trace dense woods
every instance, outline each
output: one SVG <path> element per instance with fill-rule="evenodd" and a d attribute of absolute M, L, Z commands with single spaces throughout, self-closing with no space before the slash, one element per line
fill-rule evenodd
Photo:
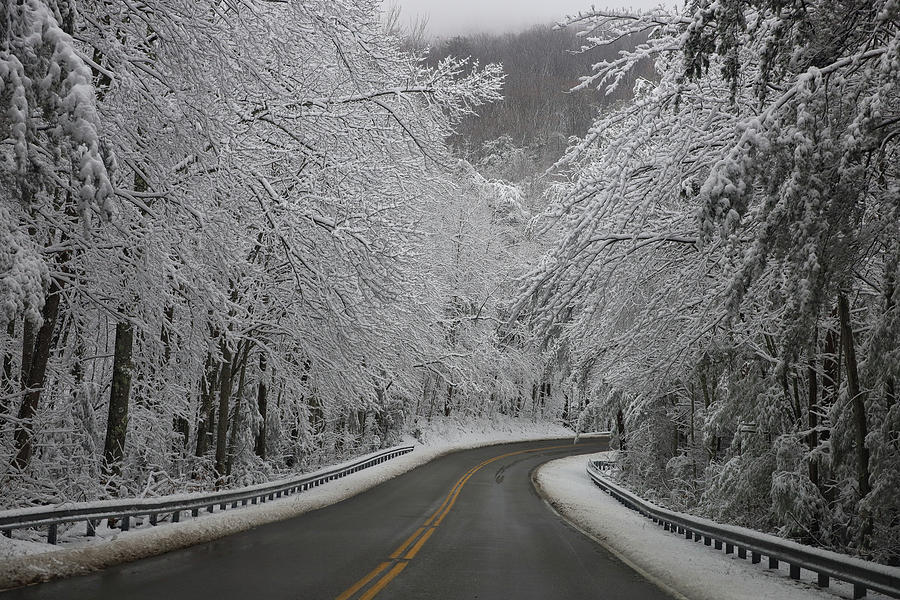
<path fill-rule="evenodd" d="M 528 248 L 517 191 L 484 178 L 449 152 L 444 141 L 462 117 L 500 96 L 500 67 L 447 58 L 427 66 L 386 29 L 371 3 L 180 2 L 102 3 L 25 0 L 6 4 L 0 15 L 0 134 L 3 165 L 0 204 L 0 464 L 0 501 L 4 506 L 143 495 L 258 481 L 392 443 L 418 416 L 520 412 L 535 380 L 536 352 L 498 336 L 500 299 L 512 293 L 509 269 Z"/>
<path fill-rule="evenodd" d="M 900 190 L 897 173 L 900 126 L 900 17 L 897 2 L 779 2 L 754 0 L 733 2 L 689 2 L 684 13 L 633 15 L 600 11 L 571 18 L 571 26 L 586 28 L 585 43 L 599 47 L 639 31 L 649 38 L 612 60 L 601 60 L 579 85 L 613 91 L 636 64 L 652 61 L 659 78 L 637 82 L 634 101 L 601 114 L 585 136 L 567 150 L 557 166 L 565 178 L 549 191 L 551 202 L 540 227 L 556 241 L 540 266 L 525 280 L 516 315 L 527 315 L 540 339 L 556 351 L 565 386 L 615 423 L 626 480 L 642 493 L 682 509 L 891 562 L 900 561 L 900 410 L 896 383 L 900 374 L 900 294 L 897 284 L 900 255 Z"/>
<path fill-rule="evenodd" d="M 137 3 L 17 0 L 0 13 L 0 508 L 121 496 L 144 496 L 257 482 L 394 443 L 435 417 L 511 415 L 614 430 L 626 483 L 652 499 L 685 510 L 889 562 L 900 561 L 900 183 L 900 4 L 894 1 L 690 0 L 679 13 L 590 12 L 569 18 L 565 27 L 422 42 L 406 39 L 372 2 L 149 0 Z"/>
<path fill-rule="evenodd" d="M 555 28 L 550 25 L 539 25 L 517 33 L 457 36 L 436 41 L 428 54 L 428 63 L 435 63 L 449 56 L 469 57 L 477 64 L 500 63 L 504 70 L 503 98 L 481 108 L 477 114 L 464 117 L 449 142 L 459 153 L 474 161 L 496 152 L 498 146 L 506 145 L 521 149 L 525 160 L 510 164 L 507 178 L 516 180 L 540 174 L 554 163 L 567 147 L 570 137 L 584 135 L 600 109 L 631 98 L 631 85 L 624 85 L 611 94 L 604 94 L 592 88 L 571 92 L 599 58 L 614 58 L 620 50 L 633 47 L 642 35 L 626 36 L 605 48 L 582 52 L 583 42 L 576 27 Z M 653 72 L 650 63 L 643 63 L 625 77 L 630 84 L 639 76 L 653 78 Z"/>

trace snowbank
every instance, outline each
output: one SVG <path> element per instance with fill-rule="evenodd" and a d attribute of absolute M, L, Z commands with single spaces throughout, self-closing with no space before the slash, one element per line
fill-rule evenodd
<path fill-rule="evenodd" d="M 601 455 L 568 457 L 543 464 L 534 474 L 536 487 L 559 514 L 584 533 L 611 551 L 624 562 L 677 598 L 695 600 L 757 600 L 761 598 L 786 598 L 801 600 L 834 600 L 838 598 L 852 598 L 852 586 L 833 580 L 830 588 L 821 591 L 815 584 L 815 575 L 803 569 L 800 582 L 788 578 L 788 566 L 782 562 L 781 570 L 767 570 L 763 563 L 754 565 L 748 560 L 684 539 L 683 535 L 669 533 L 646 518 L 622 505 L 595 486 L 585 471 L 588 458 L 605 458 Z M 872 600 L 887 599 L 883 595 L 871 593 L 866 597 Z"/>
<path fill-rule="evenodd" d="M 450 452 L 507 442 L 547 439 L 572 438 L 573 432 L 558 425 L 502 418 L 490 421 L 470 419 L 437 419 L 422 428 L 421 441 L 410 439 L 403 442 L 416 444 L 415 451 L 290 497 L 283 498 L 260 504 L 209 514 L 201 512 L 199 518 L 187 518 L 178 524 L 163 522 L 154 527 L 135 528 L 127 532 L 107 528 L 105 523 L 97 529 L 97 538 L 84 537 L 84 523 L 76 523 L 65 531 L 60 530 L 60 545 L 56 546 L 38 542 L 0 537 L 0 590 L 13 587 L 76 575 L 210 541 L 270 522 L 289 518 L 330 505 L 353 496 Z"/>

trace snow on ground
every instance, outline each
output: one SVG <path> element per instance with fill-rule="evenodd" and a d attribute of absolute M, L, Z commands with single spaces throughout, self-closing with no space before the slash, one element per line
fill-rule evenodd
<path fill-rule="evenodd" d="M 541 466 L 534 474 L 536 486 L 557 512 L 583 532 L 596 540 L 630 566 L 677 598 L 693 600 L 758 600 L 762 598 L 801 600 L 835 600 L 839 598 L 852 598 L 852 586 L 833 580 L 829 589 L 821 590 L 815 584 L 815 574 L 802 569 L 800 582 L 788 578 L 788 565 L 782 562 L 779 570 L 765 569 L 766 560 L 756 565 L 745 559 L 684 539 L 683 535 L 670 533 L 638 513 L 625 507 L 595 486 L 586 473 L 587 455 L 581 455 L 555 460 Z M 885 595 L 871 593 L 866 597 L 871 600 L 887 600 Z M 608 458 L 608 452 L 590 456 L 595 459 Z"/>
<path fill-rule="evenodd" d="M 332 481 L 295 495 L 260 504 L 210 514 L 202 511 L 198 518 L 190 518 L 186 512 L 178 524 L 161 521 L 156 527 L 135 527 L 127 532 L 107 528 L 106 521 L 97 530 L 97 538 L 84 537 L 85 522 L 78 522 L 59 530 L 61 545 L 55 546 L 34 540 L 0 538 L 0 589 L 71 576 L 213 540 L 267 523 L 292 517 L 330 505 L 353 496 L 449 452 L 506 442 L 573 437 L 572 431 L 558 425 L 501 417 L 490 420 L 443 418 L 421 424 L 420 441 L 410 438 L 403 443 L 415 443 L 417 448 L 413 452 Z M 30 533 L 17 531 L 14 535 L 21 539 Z M 31 533 L 42 538 L 42 533 Z"/>

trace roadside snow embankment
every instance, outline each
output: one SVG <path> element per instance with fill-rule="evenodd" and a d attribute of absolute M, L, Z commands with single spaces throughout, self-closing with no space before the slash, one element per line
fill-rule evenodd
<path fill-rule="evenodd" d="M 557 425 L 511 419 L 479 420 L 440 419 L 432 421 L 423 431 L 420 442 L 411 438 L 402 442 L 417 444 L 413 452 L 357 472 L 295 495 L 251 506 L 209 514 L 201 512 L 199 517 L 186 519 L 178 523 L 160 522 L 157 526 L 136 528 L 126 532 L 108 528 L 106 523 L 97 528 L 97 538 L 84 537 L 84 522 L 73 523 L 64 530 L 60 526 L 60 544 L 56 546 L 24 539 L 10 539 L 0 536 L 0 590 L 80 574 L 210 541 L 271 522 L 286 519 L 342 501 L 450 452 L 507 442 L 574 437 L 571 431 Z"/>
<path fill-rule="evenodd" d="M 641 574 L 677 598 L 692 600 L 757 600 L 761 598 L 809 600 L 834 600 L 838 598 L 852 598 L 852 586 L 835 580 L 827 591 L 815 587 L 815 574 L 803 570 L 800 582 L 788 578 L 788 566 L 782 562 L 781 570 L 768 570 L 763 566 L 685 539 L 680 535 L 669 533 L 638 513 L 620 504 L 593 484 L 585 470 L 589 458 L 608 458 L 608 452 L 599 455 L 567 457 L 543 464 L 534 474 L 535 485 L 558 513 L 584 533 L 595 540 Z M 870 600 L 886 600 L 887 596 L 871 593 L 866 597 Z"/>

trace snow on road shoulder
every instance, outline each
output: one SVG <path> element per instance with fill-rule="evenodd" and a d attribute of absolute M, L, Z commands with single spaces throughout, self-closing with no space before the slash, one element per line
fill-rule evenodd
<path fill-rule="evenodd" d="M 571 438 L 574 433 L 558 425 L 539 424 L 511 419 L 495 419 L 491 421 L 443 419 L 433 421 L 421 434 L 424 444 L 417 443 L 413 452 L 332 481 L 296 495 L 275 500 L 263 504 L 208 514 L 201 512 L 198 518 L 186 519 L 176 524 L 162 521 L 155 527 L 136 528 L 129 531 L 98 529 L 98 538 L 89 538 L 81 535 L 67 536 L 61 546 L 0 537 L 0 590 L 44 581 L 72 576 L 210 541 L 268 523 L 297 516 L 344 500 L 450 452 L 501 443 L 542 439 Z M 72 525 L 82 531 L 85 525 L 80 522 Z"/>
<path fill-rule="evenodd" d="M 768 570 L 762 564 L 752 565 L 749 560 L 741 559 L 665 531 L 650 520 L 625 507 L 595 486 L 584 470 L 589 456 L 581 455 L 556 460 L 544 464 L 534 474 L 535 481 L 543 495 L 562 516 L 607 548 L 646 577 L 676 597 L 692 600 L 758 600 L 762 598 L 787 598 L 801 600 L 835 600 L 839 598 L 852 598 L 852 587 L 842 582 L 834 581 L 828 591 L 815 588 L 813 574 L 804 570 L 800 581 L 789 580 L 786 563 L 780 570 Z M 884 595 L 869 593 L 868 600 L 887 599 Z"/>

